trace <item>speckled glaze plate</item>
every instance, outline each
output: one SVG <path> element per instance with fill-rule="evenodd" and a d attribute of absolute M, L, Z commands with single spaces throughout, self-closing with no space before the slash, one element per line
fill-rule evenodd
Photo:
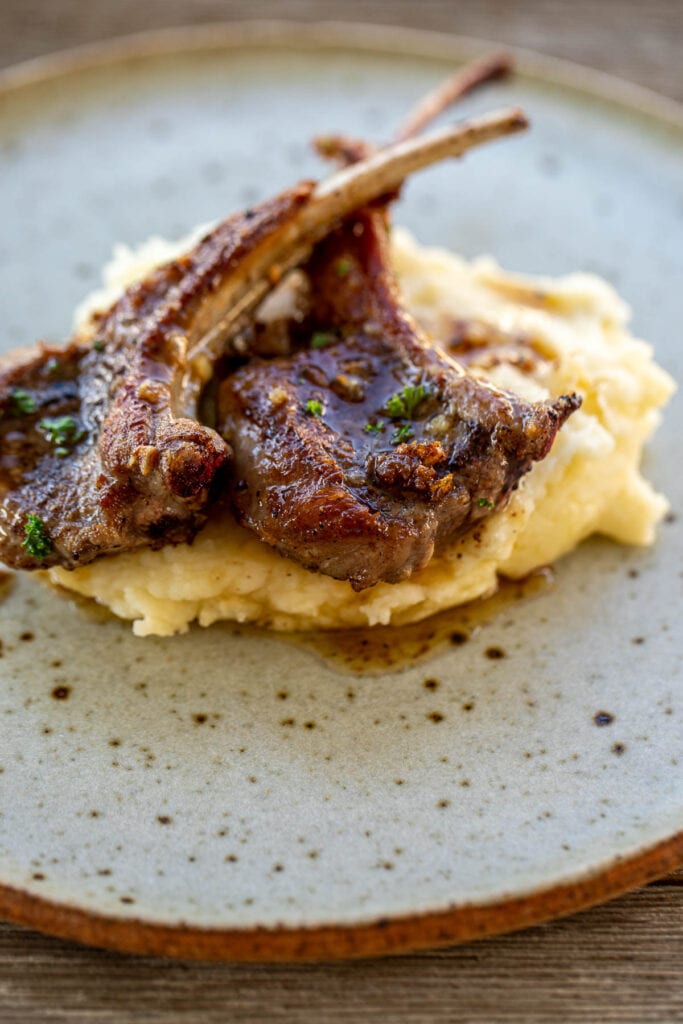
<path fill-rule="evenodd" d="M 445 943 L 521 926 L 600 901 L 675 867 L 682 859 L 683 788 L 681 579 L 683 526 L 674 514 L 651 551 L 591 541 L 556 567 L 556 581 L 534 597 L 499 603 L 462 644 L 437 647 L 422 662 L 358 678 L 305 646 L 220 626 L 169 640 L 134 639 L 128 624 L 97 616 L 28 578 L 6 582 L 0 613 L 0 915 L 58 934 L 127 950 L 233 959 L 360 955 Z M 0 78 L 0 320 L 4 347 L 67 335 L 73 307 L 92 286 L 115 241 L 136 243 L 155 233 L 172 237 L 320 170 L 306 145 L 313 132 L 337 129 L 383 138 L 415 99 L 482 44 L 427 34 L 346 26 L 291 27 L 272 25 L 223 26 L 148 36 L 14 69 Z M 679 378 L 682 355 L 683 119 L 674 104 L 589 72 L 522 55 L 520 77 L 468 102 L 464 111 L 519 101 L 533 117 L 533 132 L 463 162 L 433 170 L 412 181 L 396 215 L 422 239 L 472 255 L 490 251 L 509 269 L 552 273 L 589 268 L 610 279 L 634 307 L 636 331 L 654 341 L 660 362 Z M 679 510 L 683 504 L 680 446 L 683 409 L 677 399 L 648 453 L 646 472 Z"/>

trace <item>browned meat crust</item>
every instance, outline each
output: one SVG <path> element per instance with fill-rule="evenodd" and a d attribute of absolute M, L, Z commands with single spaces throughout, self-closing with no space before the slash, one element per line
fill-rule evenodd
<path fill-rule="evenodd" d="M 309 328 L 312 350 L 269 361 L 253 361 L 222 385 L 218 408 L 224 434 L 233 445 L 235 462 L 230 492 L 239 520 L 282 553 L 308 567 L 351 582 L 357 591 L 381 581 L 398 582 L 428 562 L 437 547 L 447 544 L 503 504 L 532 462 L 545 457 L 561 424 L 580 403 L 575 395 L 534 406 L 469 376 L 447 356 L 433 351 L 401 304 L 389 263 L 386 210 L 395 193 L 386 193 L 383 202 L 358 214 L 318 247 L 308 268 L 312 306 Z M 489 80 L 509 74 L 512 64 L 507 54 L 495 54 L 468 65 L 422 101 L 405 121 L 398 138 L 408 139 L 453 102 Z M 317 138 L 316 147 L 321 155 L 347 167 L 375 152 L 367 142 L 338 135 Z"/>
<path fill-rule="evenodd" d="M 319 185 L 304 183 L 257 207 L 225 220 L 189 254 L 158 269 L 143 282 L 130 288 L 97 324 L 93 339 L 77 341 L 64 351 L 46 347 L 0 372 L 0 435 L 3 441 L 0 463 L 0 559 L 16 568 L 35 568 L 58 564 L 72 569 L 102 555 L 145 545 L 155 547 L 192 538 L 205 519 L 207 503 L 229 458 L 229 447 L 217 433 L 197 421 L 198 398 L 214 363 L 254 309 L 286 272 L 307 258 L 313 245 L 345 215 L 381 195 L 393 193 L 406 175 L 439 159 L 459 156 L 473 146 L 525 127 L 524 113 L 514 109 L 467 122 L 417 142 L 408 141 L 337 173 Z"/>
<path fill-rule="evenodd" d="M 202 383 L 201 365 L 193 361 L 193 348 L 213 321 L 215 303 L 230 276 L 241 272 L 251 253 L 294 216 L 311 194 L 312 186 L 304 183 L 255 209 L 227 219 L 190 253 L 162 267 L 129 289 L 96 325 L 93 340 L 72 343 L 67 349 L 46 346 L 0 373 L 0 488 L 3 495 L 0 524 L 0 558 L 17 568 L 81 565 L 100 555 L 144 545 L 154 547 L 191 539 L 206 518 L 205 509 L 217 477 L 229 459 L 229 448 L 219 434 L 198 422 L 195 400 Z"/>
<path fill-rule="evenodd" d="M 339 579 L 348 579 L 356 589 L 404 579 L 427 562 L 435 552 L 503 505 L 525 471 L 548 453 L 558 429 L 580 403 L 575 395 L 533 405 L 471 377 L 449 357 L 431 348 L 401 304 L 389 263 L 384 210 L 366 209 L 319 245 L 308 268 L 311 280 L 313 347 L 289 357 L 251 361 L 223 383 L 220 394 L 220 427 L 235 453 L 230 489 L 238 520 L 287 557 Z"/>

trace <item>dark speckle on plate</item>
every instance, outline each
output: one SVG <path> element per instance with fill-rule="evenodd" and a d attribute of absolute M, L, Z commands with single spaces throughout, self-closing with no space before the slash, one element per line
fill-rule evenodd
<path fill-rule="evenodd" d="M 491 660 L 499 660 L 505 657 L 505 651 L 501 648 L 497 646 L 491 646 L 485 649 L 485 653 L 486 657 Z"/>

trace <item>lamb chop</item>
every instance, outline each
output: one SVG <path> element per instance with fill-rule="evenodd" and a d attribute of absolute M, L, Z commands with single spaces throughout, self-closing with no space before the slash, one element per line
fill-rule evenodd
<path fill-rule="evenodd" d="M 406 578 L 429 561 L 432 555 L 501 507 L 533 462 L 545 458 L 560 427 L 581 402 L 574 394 L 549 402 L 532 404 L 472 377 L 452 359 L 434 349 L 402 307 L 389 264 L 383 211 L 362 211 L 319 246 L 309 268 L 315 305 L 314 347 L 288 357 L 250 361 L 223 383 L 220 394 L 220 429 L 233 448 L 230 490 L 239 521 L 283 554 L 307 567 L 350 582 L 357 591 L 383 581 L 394 583 Z"/>
<path fill-rule="evenodd" d="M 77 338 L 66 348 L 44 345 L 9 359 L 0 373 L 0 559 L 15 568 L 76 567 L 106 553 L 191 540 L 206 518 L 208 506 L 230 461 L 230 447 L 217 432 L 197 421 L 198 398 L 216 360 L 240 325 L 286 271 L 303 261 L 317 242 L 351 211 L 396 188 L 407 175 L 437 160 L 459 156 L 470 146 L 523 125 L 521 112 L 511 111 L 436 133 L 420 142 L 405 142 L 335 174 L 317 186 L 308 181 L 223 222 L 189 253 L 165 265 L 131 288 L 99 319 L 88 336 Z"/>
<path fill-rule="evenodd" d="M 432 556 L 501 507 L 532 464 L 546 456 L 560 427 L 581 402 L 574 394 L 550 402 L 530 403 L 471 376 L 455 361 L 432 346 L 403 306 L 390 265 L 386 200 L 358 212 L 318 245 L 307 268 L 313 305 L 310 318 L 311 349 L 271 360 L 253 359 L 222 384 L 219 401 L 220 428 L 234 450 L 230 492 L 238 520 L 281 553 L 309 568 L 351 583 L 355 590 L 405 579 L 428 562 Z M 348 164 L 368 154 L 367 145 L 333 137 L 318 145 L 326 153 Z M 426 105 L 409 123 L 408 131 L 419 128 L 439 103 Z M 465 91 L 482 79 L 470 76 Z"/>

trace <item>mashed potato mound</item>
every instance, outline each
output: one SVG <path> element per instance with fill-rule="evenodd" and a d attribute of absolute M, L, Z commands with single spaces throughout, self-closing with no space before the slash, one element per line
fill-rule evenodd
<path fill-rule="evenodd" d="M 226 511 L 214 517 L 190 545 L 169 546 L 158 551 L 141 550 L 105 558 L 72 572 L 53 567 L 48 574 L 52 583 L 95 599 L 123 618 L 132 620 L 136 635 L 169 635 L 187 630 L 192 621 L 206 627 L 220 619 L 257 623 L 281 630 L 348 627 L 412 622 L 495 591 L 499 574 L 517 579 L 565 554 L 590 534 L 599 533 L 625 544 L 652 544 L 656 525 L 668 507 L 639 472 L 642 448 L 659 423 L 659 410 L 673 391 L 673 380 L 653 362 L 651 347 L 627 333 L 628 309 L 606 282 L 589 274 L 573 274 L 556 280 L 509 275 L 488 258 L 469 263 L 446 251 L 418 246 L 402 229 L 393 232 L 393 258 L 409 308 L 436 340 L 452 337 L 455 323 L 463 320 L 491 326 L 530 345 L 536 357 L 524 371 L 507 362 L 486 371 L 495 383 L 535 400 L 577 390 L 584 404 L 562 429 L 549 456 L 524 477 L 507 506 L 404 582 L 355 593 L 349 584 L 307 570 L 281 556 L 238 525 Z M 194 242 L 192 238 L 174 246 L 155 238 L 135 253 L 121 246 L 105 272 L 105 288 L 91 297 L 77 313 L 81 325 L 92 310 L 105 308 L 129 282 Z"/>

